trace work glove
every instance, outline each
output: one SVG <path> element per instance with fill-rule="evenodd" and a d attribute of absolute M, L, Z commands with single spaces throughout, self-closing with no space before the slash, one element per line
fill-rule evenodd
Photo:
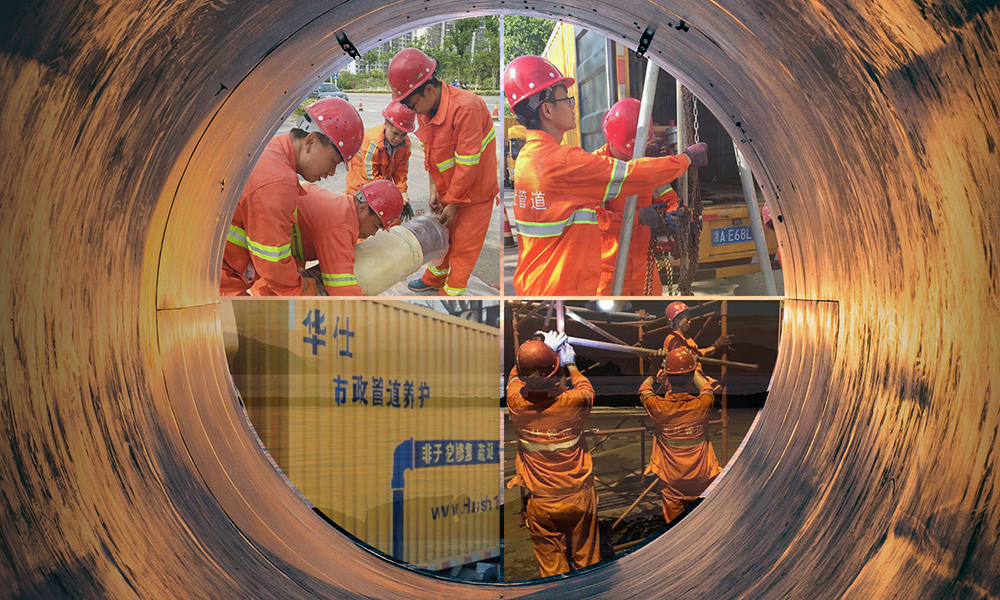
<path fill-rule="evenodd" d="M 656 204 L 642 209 L 637 212 L 638 222 L 654 231 L 666 229 L 672 232 L 676 232 L 680 225 L 680 220 L 678 211 L 667 212 L 666 210 L 661 210 Z"/>
<path fill-rule="evenodd" d="M 562 334 L 563 341 L 558 350 L 559 359 L 561 364 L 564 366 L 571 364 L 575 364 L 575 352 L 572 346 L 565 340 L 566 336 Z"/>
<path fill-rule="evenodd" d="M 707 152 L 708 148 L 707 144 L 703 142 L 699 142 L 699 143 L 689 146 L 685 149 L 684 154 L 688 155 L 691 159 L 691 167 L 704 167 L 708 165 L 708 157 Z"/>
<path fill-rule="evenodd" d="M 327 296 L 329 295 L 323 283 L 323 279 L 318 264 L 308 269 L 298 269 L 303 278 L 310 278 L 316 281 L 316 296 Z"/>
<path fill-rule="evenodd" d="M 713 346 L 716 350 L 719 350 L 726 347 L 731 347 L 734 336 L 733 334 L 728 334 L 718 338 L 714 343 Z"/>
<path fill-rule="evenodd" d="M 559 351 L 559 347 L 566 342 L 567 336 L 554 331 L 549 332 L 539 331 L 535 331 L 535 336 L 541 335 L 543 338 L 543 342 L 547 345 L 554 351 L 558 353 Z"/>
<path fill-rule="evenodd" d="M 414 217 L 414 211 L 409 203 L 404 203 L 400 217 L 401 222 L 406 222 Z"/>

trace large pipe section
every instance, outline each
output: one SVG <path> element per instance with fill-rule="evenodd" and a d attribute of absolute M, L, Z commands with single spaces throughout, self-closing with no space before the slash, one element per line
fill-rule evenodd
<path fill-rule="evenodd" d="M 8 4 L 0 39 L 0 253 L 0 413 L 0 511 L 0 577 L 6 597 L 135 599 L 498 598 L 999 598 L 1000 474 L 994 434 L 1000 426 L 1000 273 L 997 148 L 1000 126 L 1000 11 L 995 3 L 832 0 L 676 2 L 667 6 L 635 0 L 520 6 L 518 13 L 564 18 L 634 45 L 647 23 L 657 30 L 646 55 L 689 88 L 740 143 L 775 217 L 786 290 L 778 361 L 768 401 L 742 452 L 708 498 L 672 530 L 614 562 L 567 578 L 509 586 L 461 584 L 403 568 L 356 545 L 311 511 L 269 462 L 249 427 L 227 370 L 220 323 L 218 283 L 225 232 L 249 170 L 283 119 L 315 84 L 350 61 L 335 41 L 337 32 L 363 53 L 392 37 L 446 18 L 515 10 L 509 1 L 464 2 L 275 0 L 189 2 L 41 0 Z"/>
<path fill-rule="evenodd" d="M 355 277 L 365 295 L 371 296 L 380 294 L 416 271 L 422 266 L 444 255 L 447 250 L 449 238 L 448 231 L 433 215 L 421 215 L 384 232 L 380 232 L 355 247 Z"/>

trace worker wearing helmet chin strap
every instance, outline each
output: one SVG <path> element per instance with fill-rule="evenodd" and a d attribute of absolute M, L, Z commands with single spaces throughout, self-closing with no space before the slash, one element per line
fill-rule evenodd
<path fill-rule="evenodd" d="M 654 376 L 647 377 L 639 389 L 639 396 L 655 427 L 654 447 L 646 473 L 655 474 L 662 482 L 661 493 L 663 515 L 668 524 L 678 517 L 708 486 L 721 471 L 717 457 L 708 437 L 708 426 L 714 401 L 714 394 L 708 381 L 697 369 L 694 355 L 687 347 L 679 347 L 668 353 L 661 370 L 665 393 L 662 397 L 654 392 Z"/>
<path fill-rule="evenodd" d="M 406 221 L 413 217 L 413 211 L 408 202 L 407 185 L 408 167 L 411 150 L 408 134 L 414 132 L 416 113 L 398 102 L 391 102 L 382 112 L 385 122 L 365 131 L 360 151 L 349 163 L 344 194 L 353 197 L 362 186 L 377 180 L 391 180 L 398 188 L 404 203 L 401 220 Z"/>
<path fill-rule="evenodd" d="M 589 381 L 576 367 L 575 354 L 564 334 L 542 333 L 543 340 L 533 339 L 524 342 L 517 351 L 516 364 L 510 375 L 507 391 L 509 414 L 518 439 L 515 476 L 507 486 L 522 485 L 530 493 L 526 505 L 526 520 L 541 576 L 551 576 L 594 564 L 600 560 L 596 494 L 590 452 L 582 433 L 593 406 L 594 391 Z M 572 388 L 565 387 L 565 378 L 558 375 L 560 364 L 566 367 Z"/>
<path fill-rule="evenodd" d="M 671 320 L 672 331 L 668 334 L 664 341 L 663 348 L 664 352 L 668 353 L 679 347 L 686 347 L 696 356 L 711 357 L 723 349 L 730 346 L 734 337 L 732 334 L 721 336 L 710 346 L 701 349 L 695 340 L 687 335 L 690 329 L 691 321 L 686 312 L 690 309 L 687 305 L 679 300 L 669 304 L 665 310 L 665 316 Z M 703 367 L 699 362 L 697 369 L 701 376 L 705 377 L 715 392 L 720 392 L 721 386 L 717 380 L 705 376 Z"/>
<path fill-rule="evenodd" d="M 575 127 L 575 99 L 568 94 L 575 82 L 573 78 L 563 76 L 555 66 L 541 57 L 528 55 L 512 60 L 504 74 L 505 94 L 518 119 L 527 129 L 526 139 L 515 163 L 513 209 L 519 240 L 518 263 L 513 282 L 517 295 L 568 295 L 591 296 L 596 295 L 601 275 L 601 243 L 596 208 L 612 198 L 642 193 L 675 178 L 688 169 L 694 159 L 707 162 L 707 154 L 700 151 L 682 155 L 624 161 L 609 157 L 591 154 L 578 147 L 560 145 L 564 134 Z M 668 213 L 670 222 L 664 225 L 676 227 L 676 219 Z"/>
<path fill-rule="evenodd" d="M 311 183 L 334 174 L 338 164 L 351 158 L 359 149 L 363 133 L 362 119 L 353 107 L 344 100 L 333 98 L 320 100 L 306 108 L 306 114 L 289 134 L 276 136 L 270 141 L 253 169 L 243 190 L 230 225 L 224 252 L 219 293 L 226 296 L 246 295 L 257 280 L 262 278 L 272 293 L 283 296 L 316 295 L 316 280 L 302 277 L 291 255 L 291 233 L 298 201 L 306 193 L 299 183 L 298 176 Z"/>
<path fill-rule="evenodd" d="M 464 293 L 486 237 L 494 201 L 499 193 L 495 131 L 491 112 L 481 97 L 457 87 L 443 85 L 435 76 L 437 62 L 416 48 L 406 48 L 397 53 L 389 64 L 387 76 L 393 99 L 416 112 L 419 125 L 416 134 L 422 144 L 425 155 L 425 166 L 430 176 L 430 209 L 449 230 L 450 240 L 447 252 L 438 263 L 429 265 L 421 278 L 408 283 L 409 290 L 420 292 L 437 289 L 439 295 L 454 296 Z"/>
<path fill-rule="evenodd" d="M 318 269 L 310 268 L 303 274 L 315 278 L 319 295 L 340 296 L 355 296 L 364 295 L 354 274 L 355 246 L 358 240 L 368 238 L 381 229 L 386 230 L 398 220 L 403 207 L 402 195 L 391 181 L 377 180 L 362 186 L 353 196 L 336 194 L 311 183 L 302 184 L 307 193 L 299 199 L 296 222 L 293 226 L 291 239 L 292 254 L 300 270 L 309 261 L 319 261 Z M 256 295 L 276 295 L 263 281 L 252 289 Z"/>
<path fill-rule="evenodd" d="M 621 296 L 639 296 L 644 294 L 647 266 L 647 257 L 651 235 L 651 230 L 647 223 L 654 223 L 658 218 L 654 208 L 650 209 L 654 204 L 662 204 L 667 213 L 676 210 L 678 205 L 678 196 L 667 179 L 658 183 L 656 188 L 649 188 L 638 194 L 633 232 L 628 253 L 624 283 Z M 638 99 L 626 98 L 615 103 L 603 118 L 602 128 L 607 144 L 594 151 L 595 155 L 626 161 L 632 160 L 641 104 Z M 623 193 L 597 208 L 598 223 L 601 234 L 601 276 L 597 294 L 610 296 L 626 199 Z M 662 295 L 662 285 L 657 272 L 652 279 L 651 295 L 657 296 Z M 647 146 L 646 156 L 658 156 L 665 150 L 652 140 Z"/>

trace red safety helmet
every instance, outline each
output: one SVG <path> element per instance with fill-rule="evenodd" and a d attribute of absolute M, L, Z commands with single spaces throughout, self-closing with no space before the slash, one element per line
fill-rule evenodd
<path fill-rule="evenodd" d="M 515 59 L 508 64 L 504 74 L 504 82 L 505 94 L 512 109 L 525 100 L 555 85 L 564 84 L 567 88 L 575 83 L 575 79 L 570 77 L 564 77 L 557 67 L 547 60 L 539 56 L 531 55 L 525 55 Z"/>
<path fill-rule="evenodd" d="M 680 301 L 675 301 L 668 305 L 665 311 L 665 315 L 668 319 L 673 320 L 679 314 L 689 309 L 689 307 L 684 303 Z"/>
<path fill-rule="evenodd" d="M 687 347 L 681 346 L 670 351 L 665 358 L 663 370 L 667 375 L 678 375 L 693 372 L 696 367 L 696 362 L 695 357 L 691 350 Z"/>
<path fill-rule="evenodd" d="M 401 130 L 407 133 L 412 133 L 415 129 L 415 124 L 416 112 L 410 109 L 398 102 L 392 101 L 382 112 L 383 117 Z"/>
<path fill-rule="evenodd" d="M 364 127 L 361 117 L 355 108 L 348 102 L 339 98 L 328 98 L 319 100 L 304 109 L 310 118 L 300 120 L 297 128 L 310 132 L 322 133 L 330 140 L 340 153 L 345 164 L 360 150 L 364 135 Z"/>
<path fill-rule="evenodd" d="M 764 226 L 770 227 L 773 231 L 774 227 L 770 213 L 770 212 L 766 204 L 765 204 L 761 212 L 763 222 Z"/>
<path fill-rule="evenodd" d="M 605 115 L 602 122 L 602 129 L 607 142 L 618 151 L 632 157 L 638 124 L 641 102 L 634 98 L 625 98 L 615 103 Z"/>
<path fill-rule="evenodd" d="M 542 341 L 532 339 L 523 343 L 518 350 L 516 358 L 518 375 L 521 379 L 527 382 L 539 383 L 556 374 L 560 365 L 557 353 Z"/>
<path fill-rule="evenodd" d="M 396 185 L 388 180 L 380 179 L 361 186 L 359 192 L 364 200 L 378 216 L 384 228 L 392 226 L 400 217 L 404 204 L 402 195 Z"/>
<path fill-rule="evenodd" d="M 432 77 L 437 67 L 437 62 L 416 48 L 405 48 L 396 54 L 389 63 L 387 77 L 392 94 L 392 100 L 398 102 L 410 95 L 413 91 Z"/>

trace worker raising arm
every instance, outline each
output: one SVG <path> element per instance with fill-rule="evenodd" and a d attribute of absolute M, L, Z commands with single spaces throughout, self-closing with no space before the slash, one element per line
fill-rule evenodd
<path fill-rule="evenodd" d="M 596 493 L 590 452 L 582 432 L 593 406 L 594 391 L 588 379 L 576 368 L 574 351 L 562 334 L 546 333 L 545 342 L 534 339 L 524 342 L 517 351 L 516 364 L 510 375 L 507 391 L 507 404 L 518 441 L 515 476 L 507 486 L 523 485 L 530 494 L 526 506 L 526 521 L 542 577 L 563 573 L 596 563 L 600 560 Z M 558 375 L 560 364 L 566 366 L 573 389 L 565 389 L 563 378 Z"/>
<path fill-rule="evenodd" d="M 362 117 L 344 100 L 333 98 L 320 100 L 306 108 L 306 114 L 289 134 L 276 136 L 269 143 L 252 171 L 240 198 L 230 225 L 224 252 L 220 291 L 223 296 L 246 295 L 255 281 L 261 278 L 273 293 L 281 296 L 316 295 L 316 281 L 301 276 L 291 255 L 291 234 L 298 199 L 306 193 L 298 182 L 298 175 L 310 183 L 334 174 L 338 164 L 351 158 L 359 149 L 363 133 Z"/>
<path fill-rule="evenodd" d="M 696 167 L 707 163 L 706 147 L 702 144 L 690 147 L 684 155 L 639 159 L 628 162 L 588 153 L 580 148 L 560 144 L 564 134 L 575 127 L 575 98 L 569 97 L 568 89 L 576 80 L 562 75 L 556 67 L 541 57 L 528 55 L 517 58 L 508 65 L 504 75 L 505 91 L 511 107 L 527 130 L 526 139 L 515 164 L 514 214 L 520 242 L 517 268 L 514 277 L 514 288 L 518 295 L 565 295 L 592 296 L 597 292 L 601 270 L 601 243 L 595 208 L 599 205 L 620 195 L 627 196 L 651 189 L 682 174 L 694 162 Z"/>
<path fill-rule="evenodd" d="M 708 486 L 721 470 L 714 450 L 708 438 L 708 427 L 714 400 L 710 383 L 696 369 L 695 357 L 687 347 L 680 347 L 670 352 L 663 363 L 661 381 L 667 388 L 662 397 L 653 392 L 654 378 L 648 376 L 639 389 L 640 398 L 655 427 L 655 443 L 647 471 L 655 474 L 661 481 L 661 495 L 664 518 L 668 524 L 678 517 Z"/>

